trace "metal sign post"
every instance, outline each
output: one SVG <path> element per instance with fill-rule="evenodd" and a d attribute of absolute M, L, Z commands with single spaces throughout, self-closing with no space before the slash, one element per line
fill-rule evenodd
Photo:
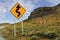
<path fill-rule="evenodd" d="M 23 20 L 22 22 L 22 35 L 24 30 L 23 25 Z"/>
<path fill-rule="evenodd" d="M 14 36 L 16 36 L 16 28 L 14 23 Z"/>
<path fill-rule="evenodd" d="M 14 37 L 16 37 L 16 27 L 14 22 Z M 15 17 L 14 20 L 15 22 Z"/>

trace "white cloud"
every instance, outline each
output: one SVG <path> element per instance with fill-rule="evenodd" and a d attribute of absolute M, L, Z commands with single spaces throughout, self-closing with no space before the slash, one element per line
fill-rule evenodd
<path fill-rule="evenodd" d="M 48 0 L 48 1 L 57 5 L 59 2 L 60 4 L 60 0 Z"/>
<path fill-rule="evenodd" d="M 2 6 L 0 6 L 0 14 L 2 14 L 6 13 L 6 9 Z"/>

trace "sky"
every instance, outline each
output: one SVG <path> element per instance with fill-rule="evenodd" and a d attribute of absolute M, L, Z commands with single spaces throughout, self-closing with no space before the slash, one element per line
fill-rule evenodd
<path fill-rule="evenodd" d="M 12 23 L 22 22 L 24 20 L 28 19 L 28 18 L 33 10 L 39 7 L 45 7 L 46 6 L 51 7 L 55 6 L 60 3 L 60 0 L 0 0 L 0 24 L 3 23 L 7 23 L 14 24 Z M 19 19 L 18 19 L 12 15 L 10 11 L 11 9 L 17 2 L 21 5 L 23 6 L 26 11 L 23 16 Z"/>

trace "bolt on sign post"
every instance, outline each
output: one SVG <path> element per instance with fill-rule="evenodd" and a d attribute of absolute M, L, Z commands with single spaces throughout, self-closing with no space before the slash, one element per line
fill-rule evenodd
<path fill-rule="evenodd" d="M 15 15 L 13 16 L 17 18 L 17 19 L 21 18 L 26 11 L 19 3 L 16 3 L 12 8 L 10 11 L 12 15 Z M 16 28 L 14 23 L 14 36 L 16 36 Z M 23 33 L 23 20 L 22 22 L 22 35 Z M 15 20 L 15 19 L 14 18 L 14 20 Z"/>

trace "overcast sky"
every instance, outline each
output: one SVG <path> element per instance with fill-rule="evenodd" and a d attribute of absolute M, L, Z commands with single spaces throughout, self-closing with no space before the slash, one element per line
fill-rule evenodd
<path fill-rule="evenodd" d="M 27 19 L 30 14 L 35 8 L 47 6 L 54 6 L 58 4 L 59 2 L 60 4 L 60 0 L 0 0 L 0 24 L 3 23 L 10 23 L 21 22 L 19 21 Z M 10 10 L 18 1 L 26 10 L 25 14 L 19 19 L 15 18 L 10 12 Z M 14 20 L 15 20 L 15 21 L 14 22 Z"/>

